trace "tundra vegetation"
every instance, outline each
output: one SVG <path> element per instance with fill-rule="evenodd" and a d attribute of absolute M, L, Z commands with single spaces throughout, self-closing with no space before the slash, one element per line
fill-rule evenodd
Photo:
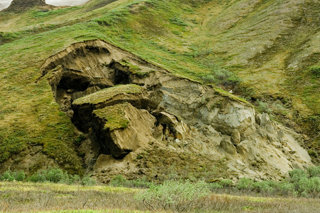
<path fill-rule="evenodd" d="M 85 138 L 78 133 L 68 117 L 60 111 L 58 104 L 53 99 L 50 87 L 45 79 L 39 80 L 41 64 L 50 56 L 64 49 L 74 42 L 96 39 L 102 39 L 127 50 L 148 61 L 157 64 L 175 74 L 205 84 L 212 85 L 218 93 L 254 105 L 257 111 L 270 114 L 272 119 L 279 121 L 303 134 L 306 148 L 314 163 L 319 163 L 320 145 L 320 108 L 319 19 L 320 5 L 315 1 L 293 1 L 197 0 L 92 0 L 83 6 L 71 7 L 35 7 L 20 12 L 4 11 L 0 12 L 0 169 L 0 211 L 7 212 L 39 211 L 64 212 L 190 212 L 318 212 L 320 208 L 320 168 L 316 166 L 304 170 L 296 169 L 288 173 L 288 177 L 280 181 L 259 181 L 243 178 L 236 181 L 227 179 L 209 180 L 183 180 L 172 178 L 162 182 L 152 182 L 149 177 L 129 180 L 121 176 L 116 176 L 110 181 L 109 186 L 97 184 L 94 179 L 86 175 L 82 157 L 77 148 Z M 19 170 L 6 170 L 11 162 L 23 162 L 29 152 L 38 154 L 37 162 L 27 171 Z M 128 121 L 111 113 L 106 115 L 118 121 L 113 128 L 126 126 Z M 63 168 L 45 169 L 44 161 Z M 142 75 L 147 75 L 131 65 L 132 71 Z M 227 92 L 231 90 L 234 95 Z"/>
<path fill-rule="evenodd" d="M 40 171 L 28 178 L 23 171 L 6 171 L 1 175 L 0 190 L 0 211 L 13 212 L 29 209 L 33 211 L 68 212 L 64 209 L 75 209 L 69 212 L 195 212 L 235 212 L 240 211 L 267 212 L 273 211 L 290 212 L 294 211 L 301 212 L 317 212 L 319 207 L 320 189 L 320 167 L 311 167 L 306 170 L 296 169 L 289 172 L 289 176 L 281 181 L 257 181 L 245 178 L 234 181 L 227 179 L 223 179 L 211 182 L 195 180 L 170 179 L 163 182 L 153 182 L 143 179 L 128 180 L 120 175 L 114 177 L 108 185 L 100 185 L 88 176 L 80 178 L 76 175 L 71 175 L 60 169 L 51 169 Z"/>

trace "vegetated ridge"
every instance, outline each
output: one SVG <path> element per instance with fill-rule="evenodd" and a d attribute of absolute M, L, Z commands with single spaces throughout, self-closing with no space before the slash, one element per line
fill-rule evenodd
<path fill-rule="evenodd" d="M 0 124 L 2 130 L 0 134 L 2 141 L 0 145 L 2 168 L 28 169 L 30 173 L 40 168 L 58 165 L 72 172 L 80 172 L 94 167 L 96 157 L 89 158 L 79 148 L 88 137 L 74 129 L 73 124 L 82 127 L 76 123 L 87 122 L 73 118 L 76 106 L 61 104 L 55 89 L 56 99 L 66 114 L 62 113 L 54 102 L 49 88 L 44 78 L 34 83 L 40 77 L 39 69 L 41 65 L 49 56 L 65 49 L 72 50 L 71 43 L 98 38 L 112 43 L 134 53 L 144 59 L 160 66 L 148 64 L 157 70 L 165 68 L 176 75 L 191 79 L 190 84 L 210 92 L 209 88 L 193 81 L 216 85 L 242 96 L 257 106 L 258 111 L 270 114 L 274 120 L 279 120 L 300 134 L 283 127 L 263 114 L 257 117 L 254 109 L 244 101 L 222 90 L 216 90 L 216 98 L 224 100 L 231 100 L 230 105 L 239 104 L 235 109 L 244 108 L 254 127 L 253 132 L 258 131 L 262 138 L 261 143 L 269 147 L 275 147 L 276 153 L 290 162 L 290 158 L 308 159 L 300 156 L 309 156 L 299 151 L 285 148 L 288 140 L 281 141 L 280 132 L 286 132 L 290 142 L 306 146 L 316 162 L 318 154 L 319 105 L 317 93 L 319 80 L 318 76 L 317 21 L 319 5 L 316 1 L 167 1 L 116 1 L 105 4 L 97 0 L 80 7 L 62 8 L 53 8 L 47 11 L 35 8 L 16 14 L 6 11 L 0 13 L 0 27 L 2 44 L 0 48 L 2 71 L 1 105 Z M 240 134 L 222 130 L 228 126 L 213 126 L 224 142 L 215 144 L 218 153 L 224 155 L 213 165 L 218 169 L 232 168 L 231 162 L 241 159 L 244 163 L 243 171 L 236 165 L 226 175 L 250 174 L 246 169 L 265 171 L 260 174 L 251 174 L 255 178 L 281 176 L 281 171 L 264 174 L 269 169 L 270 162 L 260 155 L 255 155 L 258 159 L 243 159 L 234 141 L 239 141 L 240 145 L 259 143 L 241 143 L 248 137 L 253 137 L 255 133 L 249 133 L 245 137 L 243 132 L 238 130 Z M 67 93 L 72 93 L 72 100 L 115 85 L 108 77 L 83 79 L 80 70 L 87 76 L 95 77 L 94 72 L 89 75 L 81 64 L 71 65 L 60 59 L 52 68 L 62 75 L 62 70 L 68 70 L 69 80 L 63 80 L 61 84 L 57 75 L 57 84 L 50 80 L 53 89 L 63 85 L 72 85 L 73 77 L 84 82 L 87 87 L 75 88 L 65 88 Z M 167 117 L 176 117 L 177 121 L 183 121 L 186 125 L 199 131 L 199 126 L 191 122 L 189 116 L 181 116 L 177 110 L 166 112 L 171 107 L 165 106 L 163 111 Z M 194 161 L 181 160 L 186 166 L 195 165 L 196 169 L 190 172 L 202 174 L 212 169 L 201 166 L 196 162 L 209 156 L 207 152 L 204 156 L 193 155 Z M 116 152 L 111 151 L 95 152 L 103 156 L 112 154 L 115 159 L 123 157 L 123 153 L 130 153 L 136 148 L 118 148 Z M 275 130 L 275 135 L 265 135 L 257 130 L 261 119 Z M 110 67 L 112 63 L 105 63 L 107 72 L 132 66 L 127 61 L 115 60 L 120 68 Z M 153 166 L 146 163 L 145 173 L 136 173 L 141 175 L 156 176 L 160 171 L 152 171 Z M 141 62 L 130 67 L 138 73 L 128 75 L 139 76 L 144 79 L 145 72 L 140 74 Z M 130 80 L 125 84 L 142 86 L 142 90 L 151 90 L 143 80 L 138 83 Z M 120 119 L 116 127 L 130 127 L 130 123 L 120 115 L 116 115 Z M 153 148 L 148 152 L 156 156 L 167 152 L 168 147 L 162 152 Z M 85 51 L 83 57 L 93 57 L 96 61 L 95 51 Z M 242 116 L 244 112 L 238 112 L 231 107 L 225 112 Z M 90 84 L 91 92 L 73 94 L 76 90 L 85 91 Z M 285 170 L 299 166 L 287 162 Z M 113 162 L 113 158 L 103 157 L 101 162 Z M 102 170 L 96 174 L 102 179 L 107 177 Z M 105 64 L 99 60 L 88 68 Z M 121 105 L 128 108 L 128 113 L 135 111 L 130 105 Z M 133 107 L 153 113 L 144 107 L 137 107 L 129 102 Z M 174 150 L 186 150 L 175 144 Z M 203 104 L 210 103 L 210 99 L 204 98 Z M 141 159 L 152 159 L 141 155 L 136 156 Z M 102 109 L 98 107 L 95 116 L 99 115 Z M 308 165 L 310 160 L 306 160 L 300 166 Z M 216 109 L 227 110 L 216 106 L 208 111 Z M 177 78 L 168 73 L 166 78 Z M 71 55 L 77 56 L 77 51 L 71 51 Z M 140 99 L 134 93 L 132 99 Z M 100 131 L 100 127 L 88 127 Z M 218 172 L 208 175 L 214 178 Z M 68 116 L 72 118 L 73 125 L 69 120 Z M 264 150 L 265 146 L 256 150 Z M 243 154 L 244 158 L 251 156 Z M 253 161 L 258 163 L 249 165 Z"/>

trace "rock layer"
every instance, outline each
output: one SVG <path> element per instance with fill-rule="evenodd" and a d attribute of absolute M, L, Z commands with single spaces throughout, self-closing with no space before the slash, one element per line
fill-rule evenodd
<path fill-rule="evenodd" d="M 203 177 L 209 179 L 232 177 L 236 178 L 247 177 L 258 179 L 278 179 L 284 177 L 288 171 L 294 168 L 302 168 L 312 164 L 309 155 L 300 145 L 304 140 L 299 134 L 271 120 L 267 114 L 257 114 L 252 105 L 226 92 L 185 79 L 175 76 L 167 71 L 115 46 L 100 40 L 94 40 L 74 44 L 63 51 L 47 59 L 42 68 L 43 75 L 47 75 L 56 100 L 60 105 L 62 110 L 68 114 L 77 128 L 89 137 L 81 146 L 86 148 L 85 157 L 88 169 L 93 169 L 95 175 L 102 181 L 106 182 L 113 176 L 120 173 L 129 177 L 144 176 L 162 179 L 169 175 L 177 175 L 185 177 Z"/>
<path fill-rule="evenodd" d="M 30 8 L 37 6 L 46 6 L 45 0 L 13 0 L 10 5 L 6 10 L 7 11 L 19 12 L 27 9 Z"/>

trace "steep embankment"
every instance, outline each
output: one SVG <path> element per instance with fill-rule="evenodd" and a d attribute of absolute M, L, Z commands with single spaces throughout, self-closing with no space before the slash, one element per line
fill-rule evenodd
<path fill-rule="evenodd" d="M 316 160 L 318 144 L 316 137 L 319 127 L 319 118 L 318 99 L 319 81 L 316 67 L 310 70 L 309 66 L 317 64 L 318 46 L 318 30 L 317 26 L 319 3 L 315 1 L 246 1 L 242 0 L 232 1 L 179 1 L 130 0 L 107 1 L 93 0 L 83 6 L 68 8 L 50 8 L 46 10 L 34 8 L 18 14 L 9 12 L 0 12 L 0 29 L 1 33 L 0 60 L 1 65 L 0 90 L 0 135 L 1 171 L 10 167 L 14 169 L 29 169 L 30 172 L 49 165 L 59 165 L 70 171 L 77 172 L 82 171 L 83 157 L 76 148 L 83 139 L 74 129 L 72 124 L 55 103 L 46 81 L 42 80 L 35 84 L 35 80 L 40 76 L 39 69 L 41 65 L 48 57 L 78 41 L 99 38 L 115 44 L 163 67 L 173 73 L 202 82 L 219 85 L 244 96 L 250 101 L 255 102 L 261 112 L 267 112 L 299 131 L 305 133 L 302 144 L 313 144 L 311 153 Z M 240 84 L 236 74 L 242 79 Z"/>
<path fill-rule="evenodd" d="M 87 169 L 93 168 L 94 174 L 102 181 L 108 182 L 110 178 L 119 173 L 124 174 L 131 178 L 144 175 L 162 180 L 172 172 L 187 178 L 195 177 L 199 178 L 236 177 L 249 177 L 257 179 L 271 178 L 276 179 L 284 177 L 292 168 L 302 168 L 312 164 L 308 153 L 298 144 L 303 142 L 302 136 L 270 120 L 268 114 L 256 114 L 252 105 L 226 92 L 175 76 L 166 71 L 114 46 L 99 40 L 95 40 L 73 44 L 65 50 L 49 58 L 42 67 L 43 75 L 48 77 L 51 86 L 56 100 L 60 107 L 71 119 L 73 123 L 84 135 L 84 140 L 78 148 L 84 155 Z M 217 169 L 216 164 L 221 164 Z"/>

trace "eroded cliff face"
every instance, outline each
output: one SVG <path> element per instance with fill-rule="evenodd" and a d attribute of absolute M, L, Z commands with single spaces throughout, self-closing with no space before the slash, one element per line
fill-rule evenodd
<path fill-rule="evenodd" d="M 45 1 L 46 0 L 13 0 L 10 5 L 5 11 L 16 12 L 20 12 L 33 7 L 38 6 L 45 6 L 47 5 Z"/>
<path fill-rule="evenodd" d="M 162 179 L 170 175 L 176 175 L 184 177 L 204 177 L 208 179 L 213 179 L 223 177 L 248 177 L 258 179 L 279 179 L 285 176 L 288 171 L 294 168 L 301 168 L 312 165 L 309 155 L 300 145 L 304 142 L 302 136 L 278 123 L 271 120 L 267 114 L 257 114 L 252 105 L 226 92 L 185 79 L 178 77 L 159 67 L 149 63 L 134 55 L 101 40 L 94 40 L 74 44 L 63 51 L 47 59 L 42 68 L 43 75 L 47 76 L 57 102 L 79 130 L 87 137 L 78 148 L 84 155 L 84 161 L 88 170 L 93 170 L 93 174 L 103 182 L 109 181 L 111 177 L 117 174 L 122 174 L 130 178 L 141 176 Z"/>

